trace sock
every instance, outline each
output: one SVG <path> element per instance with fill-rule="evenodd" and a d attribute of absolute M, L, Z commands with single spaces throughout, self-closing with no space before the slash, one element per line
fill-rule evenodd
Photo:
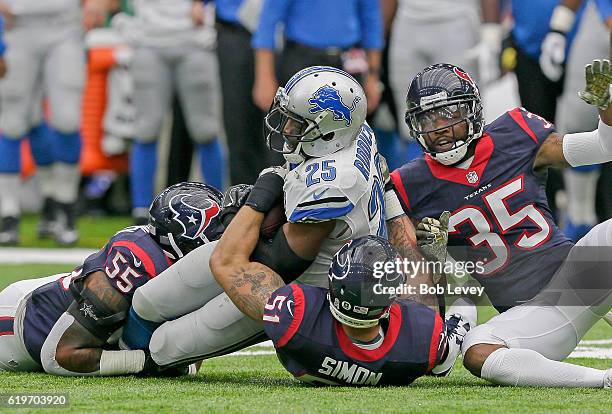
<path fill-rule="evenodd" d="M 21 146 L 20 148 L 21 139 L 10 139 L 2 135 L 0 138 L 0 173 L 19 174 L 21 167 Z"/>
<path fill-rule="evenodd" d="M 130 160 L 130 188 L 132 200 L 132 208 L 148 208 L 153 199 L 154 187 L 154 182 L 157 164 L 157 142 L 145 143 L 137 141 L 133 143 Z"/>
<path fill-rule="evenodd" d="M 43 123 L 38 126 L 31 129 L 28 134 L 32 154 L 37 166 L 37 167 L 50 166 L 54 161 L 53 152 L 54 138 L 52 137 L 52 133 L 46 124 Z"/>
<path fill-rule="evenodd" d="M 37 165 L 36 171 L 36 175 L 39 183 L 42 196 L 46 199 L 53 198 L 56 192 L 55 182 L 53 172 L 53 167 L 50 165 Z"/>
<path fill-rule="evenodd" d="M 130 308 L 127 321 L 125 322 L 122 339 L 123 343 L 130 349 L 148 349 L 149 344 L 154 331 L 157 327 L 161 326 L 162 322 L 153 322 L 143 319 L 135 312 L 133 308 Z"/>
<path fill-rule="evenodd" d="M 481 374 L 482 378 L 496 384 L 518 386 L 569 387 L 583 387 L 602 388 L 606 371 L 567 363 L 550 360 L 535 351 L 527 349 L 516 349 L 500 348 L 489 355 L 483 365 Z"/>
<path fill-rule="evenodd" d="M 72 204 L 77 201 L 80 179 L 81 178 L 79 164 L 70 164 L 62 162 L 55 162 L 52 167 L 54 187 L 53 198 L 58 202 L 65 204 Z"/>
<path fill-rule="evenodd" d="M 599 175 L 599 170 L 582 171 L 573 169 L 569 169 L 565 171 L 564 178 L 568 202 L 567 216 L 574 225 L 593 225 L 597 223 L 597 217 L 595 209 L 595 203 L 597 182 Z"/>
<path fill-rule="evenodd" d="M 18 173 L 13 173 L 9 174 L 5 173 L 0 173 L 0 187 L 3 191 L 2 195 L 0 198 L 0 217 L 19 217 L 20 213 L 19 191 L 21 182 L 20 181 L 20 177 Z"/>
<path fill-rule="evenodd" d="M 218 139 L 217 139 L 205 144 L 197 144 L 197 151 L 201 170 L 205 183 L 210 185 L 220 190 L 223 190 L 223 179 L 225 172 L 225 163 L 220 143 Z"/>

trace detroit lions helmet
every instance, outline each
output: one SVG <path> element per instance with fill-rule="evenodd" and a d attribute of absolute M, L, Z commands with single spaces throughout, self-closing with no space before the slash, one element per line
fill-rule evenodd
<path fill-rule="evenodd" d="M 155 198 L 149 209 L 148 231 L 151 235 L 162 247 L 169 254 L 175 259 L 179 259 L 191 251 L 207 242 L 216 240 L 220 238 L 224 229 L 220 219 L 220 214 L 223 194 L 213 187 L 205 184 L 193 182 L 183 182 L 168 187 Z"/>
<path fill-rule="evenodd" d="M 329 283 L 328 299 L 330 310 L 335 319 L 345 325 L 357 328 L 365 328 L 375 326 L 381 318 L 388 317 L 389 309 L 395 298 L 394 294 L 387 293 L 389 288 L 397 288 L 404 283 L 404 275 L 398 272 L 395 265 L 392 272 L 384 272 L 382 266 L 388 262 L 394 262 L 401 257 L 386 239 L 377 236 L 369 235 L 354 240 L 344 245 L 334 256 L 328 273 Z"/>
<path fill-rule="evenodd" d="M 484 121 L 481 97 L 477 86 L 470 76 L 459 67 L 449 64 L 436 64 L 428 67 L 414 77 L 411 83 L 406 97 L 407 109 L 405 120 L 412 134 L 417 140 L 425 152 L 435 160 L 445 165 L 452 165 L 464 160 L 471 143 L 482 136 Z M 468 131 L 465 133 L 457 133 L 464 128 Z"/>
<path fill-rule="evenodd" d="M 286 160 L 292 163 L 299 163 L 310 157 L 321 157 L 338 151 L 350 145 L 357 135 L 366 118 L 367 104 L 365 94 L 360 84 L 349 74 L 336 68 L 323 66 L 314 66 L 302 70 L 293 76 L 284 87 L 279 87 L 270 110 L 265 118 L 264 131 L 268 147 L 273 150 L 282 153 Z"/>

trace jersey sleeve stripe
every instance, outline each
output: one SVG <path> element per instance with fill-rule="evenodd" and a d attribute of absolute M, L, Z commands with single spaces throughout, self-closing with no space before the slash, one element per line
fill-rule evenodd
<path fill-rule="evenodd" d="M 429 359 L 428 372 L 431 372 L 437 361 L 438 355 L 439 342 L 441 337 L 442 330 L 444 325 L 442 319 L 437 313 L 435 317 L 434 324 L 430 345 L 429 355 Z"/>
<path fill-rule="evenodd" d="M 9 316 L 3 316 L 1 317 L 0 318 L 0 336 L 7 335 L 14 335 L 14 318 Z"/>
<path fill-rule="evenodd" d="M 300 203 L 296 206 L 299 208 L 302 207 L 306 207 L 316 205 L 331 203 L 345 203 L 349 201 L 347 197 L 330 197 L 317 200 L 308 201 Z"/>
<path fill-rule="evenodd" d="M 154 263 L 150 256 L 139 246 L 135 243 L 130 241 L 122 240 L 114 242 L 111 248 L 116 246 L 125 247 L 135 254 L 142 262 L 149 278 L 154 278 L 157 274 Z"/>
<path fill-rule="evenodd" d="M 305 301 L 305 297 L 303 291 L 299 285 L 295 284 L 290 284 L 291 289 L 292 287 L 294 304 L 293 305 L 294 317 L 289 326 L 287 330 L 275 344 L 275 347 L 278 348 L 285 346 L 289 341 L 294 336 L 298 329 L 303 319 L 306 304 Z"/>
<path fill-rule="evenodd" d="M 516 108 L 509 112 L 509 114 L 511 117 L 529 136 L 537 145 L 538 141 L 536 135 L 526 122 L 523 116 L 520 108 Z"/>
<path fill-rule="evenodd" d="M 294 210 L 288 220 L 290 222 L 297 222 L 306 219 L 306 218 L 316 220 L 327 220 L 336 218 L 341 217 L 346 215 L 353 210 L 354 206 L 353 202 L 343 207 L 333 208 L 317 208 L 305 210 Z"/>
<path fill-rule="evenodd" d="M 398 170 L 394 170 L 390 175 L 392 181 L 400 196 L 401 201 L 404 203 L 405 208 L 410 209 L 410 204 L 405 187 L 402 180 Z"/>

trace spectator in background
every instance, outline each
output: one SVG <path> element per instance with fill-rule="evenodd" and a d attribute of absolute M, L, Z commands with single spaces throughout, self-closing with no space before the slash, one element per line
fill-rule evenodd
<path fill-rule="evenodd" d="M 565 81 L 562 94 L 558 102 L 557 121 L 557 127 L 561 133 L 569 133 L 596 130 L 598 121 L 598 115 L 597 108 L 585 104 L 576 93 L 584 88 L 584 67 L 595 59 L 606 58 L 610 44 L 609 31 L 605 23 L 607 19 L 612 24 L 612 0 L 589 0 L 584 13 L 580 21 L 578 31 L 573 41 L 567 63 Z M 597 179 L 600 174 L 600 168 L 589 168 L 581 167 L 564 170 L 564 180 L 568 204 L 566 213 L 562 224 L 564 233 L 575 242 L 587 233 L 598 221 L 596 210 L 596 193 Z M 610 197 L 610 180 L 604 183 L 605 191 L 599 194 L 600 198 Z M 601 222 L 609 217 L 610 212 L 602 212 Z M 610 163 L 601 167 L 605 169 L 610 168 Z"/>
<path fill-rule="evenodd" d="M 148 208 L 154 195 L 154 181 L 157 165 L 157 143 L 165 117 L 171 107 L 173 92 L 178 94 L 189 132 L 195 142 L 204 181 L 216 187 L 222 187 L 223 167 L 223 156 L 218 138 L 218 77 L 217 62 L 214 56 L 215 33 L 212 24 L 205 24 L 206 15 L 203 3 L 190 0 L 136 0 L 134 4 L 135 28 L 131 42 L 135 47 L 131 70 L 135 86 L 134 100 L 136 108 L 136 135 L 130 161 L 131 185 L 133 216 L 137 225 L 148 221 Z"/>
<path fill-rule="evenodd" d="M 253 183 L 261 170 L 270 165 L 278 165 L 284 161 L 280 155 L 267 150 L 262 134 L 264 114 L 253 102 L 252 93 L 254 82 L 254 52 L 251 46 L 252 35 L 258 24 L 262 0 L 215 0 L 217 37 L 217 49 L 222 95 L 222 108 L 224 128 L 229 155 L 230 180 L 232 184 Z"/>
<path fill-rule="evenodd" d="M 576 14 L 584 0 L 512 0 L 511 7 L 514 24 L 511 35 L 516 52 L 516 65 L 514 69 L 518 82 L 518 87 L 521 103 L 524 108 L 555 123 L 558 96 L 562 95 L 564 78 L 565 60 L 576 32 L 578 19 Z M 548 172 L 547 198 L 555 219 L 558 220 L 558 214 L 555 194 L 563 185 L 562 173 L 550 168 Z"/>
<path fill-rule="evenodd" d="M 293 74 L 306 67 L 317 65 L 325 65 L 341 68 L 361 79 L 366 94 L 369 114 L 377 107 L 381 96 L 380 72 L 381 66 L 381 50 L 383 46 L 383 29 L 380 5 L 378 0 L 264 0 L 260 21 L 252 43 L 256 51 L 255 83 L 253 91 L 254 100 L 261 110 L 268 110 L 279 86 L 287 82 Z M 284 47 L 275 60 L 275 35 L 280 23 L 283 27 Z"/>
<path fill-rule="evenodd" d="M 393 0 L 396 5 L 391 31 L 390 56 L 390 79 L 398 109 L 398 117 L 402 120 L 399 124 L 401 137 L 406 140 L 410 139 L 408 128 L 404 121 L 405 111 L 405 96 L 411 81 L 423 68 L 436 63 L 449 63 L 461 67 L 473 76 L 478 83 L 478 56 L 475 52 L 482 38 L 492 43 L 501 43 L 501 29 L 493 25 L 484 25 L 482 36 L 479 30 L 481 22 L 480 5 L 486 22 L 494 22 L 498 14 L 489 12 L 491 7 L 495 9 L 498 5 L 487 0 L 469 0 Z"/>
<path fill-rule="evenodd" d="M 99 0 L 87 0 L 81 9 L 80 2 L 60 0 L 33 1 L 23 0 L 0 0 L 0 14 L 4 17 L 7 30 L 5 37 L 7 47 L 6 60 L 9 70 L 6 77 L 0 82 L 0 131 L 0 188 L 4 189 L 0 203 L 0 215 L 2 219 L 0 230 L 0 244 L 14 244 L 18 243 L 20 210 L 19 199 L 21 159 L 20 142 L 27 135 L 38 167 L 37 172 L 45 203 L 39 227 L 39 236 L 53 236 L 60 244 L 72 244 L 78 239 L 75 210 L 80 179 L 79 162 L 81 141 L 79 132 L 81 101 L 85 72 L 85 49 L 83 39 L 83 27 L 89 29 L 103 23 L 104 9 Z M 42 106 L 44 96 L 49 104 L 49 129 L 44 126 Z"/>

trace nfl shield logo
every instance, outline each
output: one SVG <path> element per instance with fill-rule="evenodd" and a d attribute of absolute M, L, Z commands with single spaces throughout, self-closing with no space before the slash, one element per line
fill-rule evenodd
<path fill-rule="evenodd" d="M 468 181 L 468 182 L 472 184 L 477 182 L 479 179 L 478 174 L 474 171 L 470 171 L 467 175 L 466 173 L 466 177 Z"/>

